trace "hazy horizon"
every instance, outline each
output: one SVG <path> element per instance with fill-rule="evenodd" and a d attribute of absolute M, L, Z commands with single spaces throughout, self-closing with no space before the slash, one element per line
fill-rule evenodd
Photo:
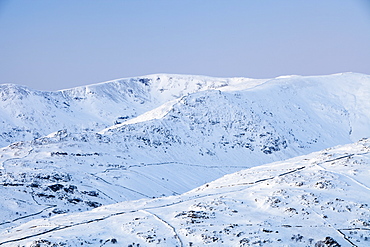
<path fill-rule="evenodd" d="M 285 0 L 277 2 L 272 0 L 252 1 L 220 1 L 216 0 L 194 1 L 145 0 L 139 1 L 62 1 L 14 1 L 0 0 L 0 83 L 15 83 L 42 90 L 56 90 L 106 81 L 119 78 L 161 73 L 203 75 L 217 77 L 233 77 L 270 78 L 285 75 L 322 75 L 346 72 L 370 74 L 370 3 L 365 0 L 335 0 L 321 1 Z"/>

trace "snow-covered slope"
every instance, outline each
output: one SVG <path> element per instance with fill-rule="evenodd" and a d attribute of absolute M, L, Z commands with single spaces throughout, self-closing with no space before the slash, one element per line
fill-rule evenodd
<path fill-rule="evenodd" d="M 181 195 L 168 197 L 127 202 L 97 208 L 88 212 L 56 216 L 49 218 L 35 220 L 0 233 L 0 245 L 5 246 L 206 246 L 359 246 L 370 246 L 370 208 L 369 204 L 370 192 L 370 139 L 364 139 L 356 143 L 329 149 L 284 161 L 243 170 L 226 176 Z"/>
<path fill-rule="evenodd" d="M 368 104 L 364 104 L 361 100 L 369 95 L 369 76 L 350 73 L 316 77 L 305 77 L 295 76 L 281 77 L 270 80 L 261 80 L 242 78 L 214 78 L 202 76 L 170 75 L 152 75 L 141 77 L 121 79 L 93 85 L 52 92 L 47 92 L 32 90 L 26 87 L 9 84 L 0 85 L 0 145 L 5 146 L 18 141 L 32 140 L 62 129 L 67 129 L 71 132 L 92 131 L 98 131 L 114 124 L 120 123 L 154 109 L 174 99 L 179 99 L 185 95 L 205 90 L 240 91 L 248 90 L 253 91 L 264 91 L 265 95 L 269 100 L 259 107 L 264 107 L 266 103 L 272 105 L 283 97 L 290 96 L 292 105 L 287 106 L 294 109 L 297 97 L 308 97 L 315 96 L 310 101 L 317 101 L 315 107 L 320 108 L 322 103 L 333 103 L 323 110 L 333 114 L 352 114 L 352 125 L 360 125 L 354 128 L 366 127 L 367 119 L 363 119 L 362 111 L 366 111 Z M 362 135 L 355 132 L 351 134 L 356 139 Z M 328 95 L 320 94 L 316 95 L 320 90 L 324 90 Z M 340 108 L 343 104 L 352 106 L 352 108 Z"/>
<path fill-rule="evenodd" d="M 49 135 L 26 142 L 18 142 L 2 149 L 0 153 L 0 174 L 2 195 L 7 199 L 2 202 L 2 220 L 19 218 L 17 214 L 28 215 L 42 211 L 37 217 L 63 212 L 85 210 L 98 206 L 121 201 L 183 193 L 226 174 L 245 168 L 285 159 L 341 144 L 349 143 L 361 137 L 368 137 L 370 132 L 370 76 L 350 73 L 319 77 L 287 77 L 264 81 L 256 81 L 245 79 L 234 79 L 224 80 L 200 77 L 180 77 L 176 79 L 156 76 L 151 79 L 127 79 L 53 93 L 32 92 L 26 89 L 3 101 L 15 105 L 20 105 L 25 112 L 30 108 L 55 110 L 55 118 L 62 124 L 73 126 L 68 130 L 61 130 Z M 92 131 L 99 126 L 97 118 L 110 119 L 104 115 L 114 110 L 122 117 L 126 106 L 138 113 L 140 108 L 144 113 L 98 132 Z M 48 121 L 44 110 L 29 112 L 34 119 L 28 123 L 37 124 L 37 129 L 44 131 L 61 126 Z M 45 94 L 72 99 L 86 97 L 80 101 L 73 101 L 74 109 L 80 108 L 76 119 L 72 118 L 74 111 L 70 100 L 68 110 L 58 109 L 56 101 Z M 122 88 L 134 88 L 139 96 L 131 98 L 127 96 Z M 136 98 L 148 98 L 147 103 L 136 103 Z M 92 129 L 80 130 L 81 126 L 94 125 Z M 121 112 L 114 108 L 112 104 L 123 107 Z M 41 100 L 38 104 L 34 98 Z M 154 108 L 151 104 L 161 106 Z M 68 114 L 62 117 L 57 114 Z"/>
<path fill-rule="evenodd" d="M 5 146 L 18 141 L 32 140 L 62 129 L 68 129 L 72 132 L 89 131 L 97 131 L 136 116 L 186 94 L 202 90 L 213 89 L 230 85 L 237 85 L 241 84 L 245 87 L 251 87 L 264 82 L 266 80 L 257 80 L 242 78 L 232 78 L 228 79 L 199 76 L 173 75 L 163 75 L 159 74 L 133 78 L 120 79 L 103 83 L 53 92 L 36 91 L 25 87 L 11 84 L 0 85 L 0 146 Z"/>
<path fill-rule="evenodd" d="M 0 203 L 0 229 L 8 229 L 33 219 L 50 217 L 59 214 L 86 211 L 100 206 L 125 201 L 181 194 L 223 176 L 240 170 L 313 152 L 337 145 L 349 143 L 370 135 L 370 76 L 360 74 L 346 73 L 327 76 L 308 77 L 294 76 L 281 77 L 269 80 L 256 80 L 241 78 L 222 79 L 198 76 L 156 75 L 139 78 L 124 79 L 83 87 L 55 92 L 41 92 L 14 85 L 2 85 L 0 105 L 3 143 L 15 143 L 0 149 L 0 193 L 3 199 Z"/>

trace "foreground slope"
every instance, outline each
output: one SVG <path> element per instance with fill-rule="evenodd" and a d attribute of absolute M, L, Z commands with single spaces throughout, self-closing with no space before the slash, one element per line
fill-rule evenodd
<path fill-rule="evenodd" d="M 318 77 L 303 77 L 295 76 L 279 78 L 259 83 L 244 81 L 232 84 L 219 84 L 219 90 L 210 89 L 184 95 L 179 98 L 168 95 L 164 104 L 140 115 L 97 132 L 90 130 L 77 132 L 68 130 L 61 130 L 44 137 L 37 138 L 31 141 L 14 143 L 0 150 L 0 193 L 4 199 L 0 201 L 0 228 L 12 227 L 34 218 L 49 217 L 56 214 L 89 210 L 96 207 L 124 201 L 181 194 L 227 174 L 246 168 L 289 158 L 341 144 L 350 143 L 360 137 L 368 137 L 370 130 L 370 76 L 350 73 Z"/>
<path fill-rule="evenodd" d="M 98 208 L 88 212 L 57 216 L 47 219 L 35 220 L 0 233 L 0 245 L 7 246 L 85 246 L 208 246 L 340 246 L 370 246 L 370 207 L 369 203 L 370 193 L 370 139 L 364 139 L 356 143 L 327 149 L 322 151 L 280 162 L 259 166 L 228 175 L 181 195 L 155 199 L 124 202 Z"/>

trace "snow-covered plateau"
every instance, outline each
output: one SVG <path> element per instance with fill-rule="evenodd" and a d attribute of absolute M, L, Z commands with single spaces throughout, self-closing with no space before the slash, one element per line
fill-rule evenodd
<path fill-rule="evenodd" d="M 220 78 L 180 75 L 156 75 L 116 80 L 103 83 L 53 92 L 44 92 L 9 84 L 0 85 L 0 143 L 3 147 L 0 151 L 0 246 L 206 246 L 370 246 L 370 171 L 370 76 L 356 73 L 344 73 L 325 76 L 286 76 L 268 80 L 240 78 Z"/>

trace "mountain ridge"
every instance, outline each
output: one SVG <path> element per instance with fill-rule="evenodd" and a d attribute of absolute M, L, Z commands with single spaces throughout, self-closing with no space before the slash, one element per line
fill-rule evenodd
<path fill-rule="evenodd" d="M 186 93 L 190 93 L 212 87 L 218 87 L 226 84 L 227 79 L 194 76 L 201 79 L 195 81 L 193 76 L 174 78 L 169 75 L 151 75 L 151 78 L 145 77 L 138 77 L 121 79 L 85 86 L 51 92 L 45 91 L 33 90 L 27 87 L 13 84 L 3 84 L 0 88 L 0 98 L 1 114 L 4 120 L 0 122 L 0 126 L 3 131 L 0 135 L 0 145 L 5 146 L 13 142 L 34 139 L 65 128 L 77 131 L 88 129 L 98 131 L 126 119 L 131 118 L 159 106 L 169 100 L 176 99 Z M 42 124 L 33 122 L 42 118 Z M 253 80 L 251 79 L 234 79 L 238 80 Z M 44 126 L 40 130 L 39 126 Z M 149 83 L 153 81 L 157 83 Z"/>

